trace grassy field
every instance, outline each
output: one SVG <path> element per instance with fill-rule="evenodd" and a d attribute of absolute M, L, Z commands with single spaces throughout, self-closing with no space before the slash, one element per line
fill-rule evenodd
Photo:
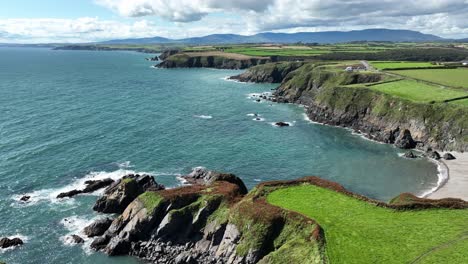
<path fill-rule="evenodd" d="M 301 49 L 293 48 L 291 49 L 286 47 L 284 48 L 275 49 L 264 47 L 236 47 L 234 48 L 226 49 L 225 52 L 230 53 L 235 53 L 252 56 L 314 56 L 331 52 L 329 51 L 331 50 L 318 48 L 314 49 L 306 48 Z"/>
<path fill-rule="evenodd" d="M 406 70 L 396 71 L 392 73 L 408 77 L 427 81 L 443 85 L 455 87 L 459 87 L 468 88 L 468 68 L 460 68 L 456 69 L 437 69 L 415 70 Z"/>
<path fill-rule="evenodd" d="M 402 62 L 382 61 L 374 61 L 370 64 L 374 67 L 380 70 L 385 69 L 393 69 L 410 68 L 414 68 L 435 67 L 441 67 L 428 62 Z"/>
<path fill-rule="evenodd" d="M 413 101 L 417 102 L 428 103 L 432 101 L 440 102 L 445 100 L 452 99 L 465 96 L 468 96 L 468 92 L 458 89 L 443 88 L 439 86 L 427 84 L 423 82 L 412 80 L 403 80 L 399 81 L 391 82 L 370 86 L 368 86 L 372 89 L 380 91 L 389 94 L 397 96 Z M 453 104 L 460 104 L 468 106 L 466 100 L 462 100 L 458 101 L 454 101 Z"/>
<path fill-rule="evenodd" d="M 468 210 L 435 209 L 416 211 L 402 211 L 398 212 L 387 208 L 378 207 L 336 192 L 311 185 L 302 185 L 275 190 L 267 198 L 268 202 L 286 209 L 298 212 L 316 220 L 325 230 L 327 253 L 330 263 L 455 263 L 468 263 Z"/>

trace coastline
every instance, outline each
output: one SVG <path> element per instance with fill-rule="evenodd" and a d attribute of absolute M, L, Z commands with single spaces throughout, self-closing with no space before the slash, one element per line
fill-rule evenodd
<path fill-rule="evenodd" d="M 456 158 L 455 160 L 439 161 L 446 166 L 448 178 L 439 188 L 432 193 L 425 197 L 432 199 L 453 198 L 458 198 L 463 200 L 468 201 L 468 153 L 452 152 L 452 153 Z"/>

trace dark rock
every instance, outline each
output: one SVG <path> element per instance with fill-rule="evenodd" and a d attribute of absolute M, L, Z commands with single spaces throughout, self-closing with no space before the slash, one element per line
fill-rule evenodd
<path fill-rule="evenodd" d="M 155 182 L 153 177 L 149 175 L 135 175 L 131 174 L 124 177 L 119 181 L 106 189 L 104 195 L 100 198 L 97 201 L 93 208 L 96 211 L 104 213 L 122 213 L 125 209 L 137 196 L 141 194 L 147 190 L 160 190 L 164 189 L 164 186 L 160 185 Z"/>
<path fill-rule="evenodd" d="M 74 234 L 70 236 L 71 241 L 76 244 L 79 244 L 84 243 L 84 239 L 77 235 Z"/>
<path fill-rule="evenodd" d="M 440 154 L 436 151 L 431 151 L 427 153 L 427 156 L 430 158 L 437 160 L 441 159 L 441 158 Z"/>
<path fill-rule="evenodd" d="M 413 159 L 419 157 L 412 152 L 413 151 L 407 151 L 403 156 L 406 158 Z"/>
<path fill-rule="evenodd" d="M 85 182 L 86 186 L 83 190 L 73 190 L 66 192 L 61 193 L 56 197 L 59 198 L 66 198 L 66 197 L 70 198 L 83 193 L 90 193 L 96 191 L 105 187 L 108 186 L 114 182 L 113 180 L 108 178 L 109 179 L 97 180 L 89 180 Z"/>
<path fill-rule="evenodd" d="M 26 202 L 29 201 L 30 197 L 31 199 L 31 196 L 25 195 L 26 196 L 22 196 L 20 199 L 20 201 Z"/>
<path fill-rule="evenodd" d="M 109 218 L 104 218 L 106 219 L 101 219 L 96 221 L 90 225 L 84 228 L 84 234 L 90 237 L 100 236 L 104 234 L 110 226 L 111 225 L 113 220 Z"/>
<path fill-rule="evenodd" d="M 220 181 L 224 181 L 232 183 L 238 185 L 243 195 L 248 192 L 246 187 L 242 180 L 233 174 L 227 174 L 208 170 L 203 167 L 195 167 L 191 173 L 187 175 L 182 177 L 190 183 L 193 184 L 200 184 L 209 185 L 215 182 Z"/>
<path fill-rule="evenodd" d="M 115 181 L 107 177 L 107 179 L 92 181 L 87 181 L 84 183 L 88 185 L 83 189 L 82 193 L 90 193 L 100 189 L 106 187 L 110 185 Z"/>
<path fill-rule="evenodd" d="M 180 50 L 174 49 L 168 49 L 170 50 L 166 50 L 160 54 L 159 59 L 160 60 L 164 60 L 171 56 L 176 54 L 180 52 Z"/>
<path fill-rule="evenodd" d="M 394 145 L 399 148 L 404 149 L 410 149 L 415 148 L 416 144 L 416 143 L 413 139 L 409 130 L 407 129 L 406 129 L 399 133 L 398 139 L 397 137 L 394 144 Z"/>
<path fill-rule="evenodd" d="M 285 122 L 277 122 L 276 121 L 275 126 L 282 127 L 286 127 L 291 125 Z"/>
<path fill-rule="evenodd" d="M 70 198 L 82 193 L 84 193 L 80 190 L 74 190 L 70 191 L 61 193 L 56 197 L 59 198 L 68 198 L 66 197 Z"/>
<path fill-rule="evenodd" d="M 0 248 L 6 248 L 13 247 L 21 245 L 25 244 L 24 243 L 20 238 L 14 238 L 10 239 L 10 238 L 5 237 L 0 239 Z"/>
<path fill-rule="evenodd" d="M 448 160 L 452 160 L 457 159 L 450 153 L 446 153 L 443 155 L 443 159 Z"/>
<path fill-rule="evenodd" d="M 95 250 L 101 250 L 105 248 L 109 242 L 110 238 L 109 236 L 103 235 L 105 236 L 97 237 L 95 238 L 91 244 L 90 247 Z"/>

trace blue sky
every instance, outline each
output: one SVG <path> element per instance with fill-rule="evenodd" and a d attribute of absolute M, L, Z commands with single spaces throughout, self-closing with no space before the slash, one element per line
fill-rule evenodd
<path fill-rule="evenodd" d="M 118 18 L 119 15 L 104 7 L 96 4 L 96 2 L 92 0 L 16 0 L 12 1 L 2 0 L 0 3 L 0 18 L 46 18 L 44 17 L 53 18 L 68 18 L 70 19 L 90 16 L 93 17 L 95 16 L 108 19 L 113 18 Z"/>
<path fill-rule="evenodd" d="M 451 38 L 468 38 L 468 0 L 440 0 L 436 1 L 420 0 L 389 0 L 385 1 L 363 0 L 357 1 L 335 0 L 219 0 L 1 0 L 0 5 L 0 42 L 28 43 L 61 42 L 87 42 L 121 38 L 160 36 L 174 38 L 179 38 L 219 33 L 253 34 L 266 31 L 283 32 L 347 30 L 374 28 L 409 29 Z"/>

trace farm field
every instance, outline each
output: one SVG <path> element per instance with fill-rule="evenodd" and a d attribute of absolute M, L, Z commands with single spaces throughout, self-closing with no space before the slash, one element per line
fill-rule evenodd
<path fill-rule="evenodd" d="M 423 82 L 412 80 L 401 80 L 399 81 L 391 82 L 370 86 L 369 88 L 383 92 L 389 94 L 401 97 L 412 101 L 424 103 L 428 103 L 432 101 L 439 102 L 450 99 L 458 98 L 459 97 L 468 96 L 468 92 L 459 89 L 443 88 L 436 85 L 431 85 Z M 463 105 L 468 106 L 466 100 L 462 100 L 451 102 L 454 104 L 459 104 Z"/>
<path fill-rule="evenodd" d="M 301 49 L 295 48 L 291 49 L 287 48 L 283 48 L 275 49 L 263 47 L 248 47 L 242 48 L 235 47 L 237 48 L 230 48 L 225 50 L 226 53 L 235 53 L 252 56 L 314 56 L 322 54 L 330 53 L 331 51 L 327 49 L 318 48 L 314 49 L 306 48 L 308 49 Z"/>
<path fill-rule="evenodd" d="M 334 191 L 318 187 L 314 185 L 305 184 L 299 186 L 283 188 L 272 192 L 268 195 L 267 200 L 271 204 L 303 214 L 317 221 L 323 227 L 326 238 L 327 255 L 331 263 L 412 263 L 416 260 L 420 263 L 468 263 L 468 233 L 468 210 L 433 209 L 429 210 L 407 211 L 398 211 L 373 205 L 368 203 Z"/>
<path fill-rule="evenodd" d="M 391 72 L 393 73 L 411 78 L 418 79 L 443 85 L 448 86 L 464 88 L 468 88 L 468 68 L 459 68 L 455 69 L 436 69 L 414 70 L 404 70 Z"/>
<path fill-rule="evenodd" d="M 405 62 L 379 61 L 374 61 L 369 63 L 376 68 L 380 70 L 385 69 L 392 69 L 411 68 L 415 68 L 436 67 L 440 67 L 439 65 L 435 65 L 429 62 Z"/>

